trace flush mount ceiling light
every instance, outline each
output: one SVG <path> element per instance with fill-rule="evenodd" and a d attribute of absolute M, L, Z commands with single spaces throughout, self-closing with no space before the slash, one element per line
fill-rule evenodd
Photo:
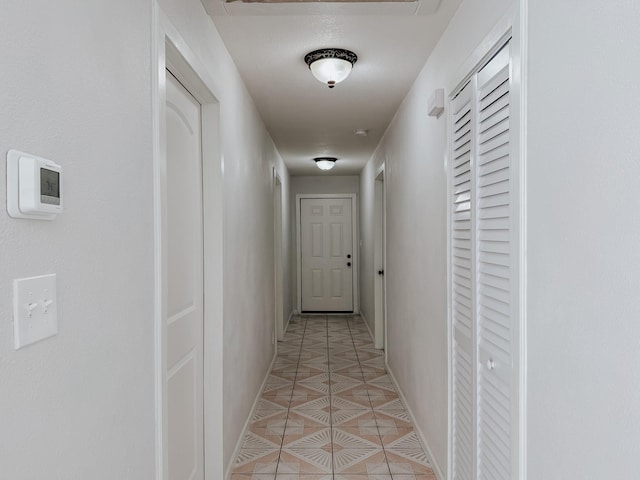
<path fill-rule="evenodd" d="M 333 168 L 337 159 L 338 158 L 332 157 L 317 157 L 313 159 L 315 161 L 317 166 L 322 170 L 329 170 Z"/>
<path fill-rule="evenodd" d="M 357 60 L 357 55 L 349 50 L 334 48 L 327 48 L 313 51 L 309 53 L 305 56 L 305 61 L 315 78 L 322 82 L 327 84 L 330 88 L 334 88 L 336 84 L 346 79 Z"/>

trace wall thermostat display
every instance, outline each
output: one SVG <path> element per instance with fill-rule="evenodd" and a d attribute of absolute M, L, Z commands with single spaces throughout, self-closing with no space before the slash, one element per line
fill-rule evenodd
<path fill-rule="evenodd" d="M 15 218 L 25 218 L 45 220 L 51 220 L 63 210 L 62 185 L 63 172 L 61 166 L 49 160 L 22 152 L 10 150 L 7 155 L 7 204 L 9 214 Z"/>

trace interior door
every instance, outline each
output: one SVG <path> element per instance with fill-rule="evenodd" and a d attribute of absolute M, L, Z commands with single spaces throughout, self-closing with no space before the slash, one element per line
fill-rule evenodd
<path fill-rule="evenodd" d="M 452 385 L 452 480 L 508 480 L 518 477 L 519 462 L 518 427 L 520 419 L 517 359 L 519 317 L 518 313 L 517 262 L 519 254 L 517 238 L 517 222 L 513 221 L 517 180 L 513 175 L 514 163 L 511 124 L 511 62 L 510 47 L 508 43 L 471 78 L 469 82 L 451 101 L 452 160 L 451 187 L 451 265 L 452 335 L 451 339 Z"/>
<path fill-rule="evenodd" d="M 203 385 L 203 226 L 201 138 L 201 105 L 167 70 L 166 77 L 167 228 L 168 253 L 166 346 L 168 479 L 173 480 L 202 480 L 204 476 Z"/>
<path fill-rule="evenodd" d="M 472 138 L 472 86 L 468 83 L 451 102 L 451 113 L 453 138 L 452 151 L 450 242 L 451 259 L 452 343 L 452 426 L 452 480 L 471 480 L 475 478 L 475 454 L 476 448 L 475 435 L 475 391 L 474 352 L 475 338 L 473 282 L 473 262 L 471 204 L 472 187 L 471 172 Z"/>
<path fill-rule="evenodd" d="M 510 48 L 508 44 L 477 74 L 476 116 L 477 120 L 475 177 L 477 186 L 475 193 L 477 266 L 476 270 L 478 358 L 477 426 L 478 432 L 478 478 L 489 480 L 510 479 L 517 475 L 517 445 L 514 435 L 514 427 L 517 411 L 513 406 L 518 393 L 514 391 L 514 319 L 519 318 L 513 305 L 517 304 L 514 269 L 514 251 L 512 216 L 512 182 L 510 126 Z"/>
<path fill-rule="evenodd" d="M 353 312 L 353 268 L 354 264 L 353 251 L 352 198 L 303 198 L 300 205 L 301 249 L 301 299 L 303 312 Z"/>
<path fill-rule="evenodd" d="M 385 210 L 384 187 L 384 171 L 382 171 L 375 180 L 374 203 L 374 262 L 375 268 L 374 291 L 375 302 L 374 307 L 375 314 L 374 329 L 374 343 L 376 349 L 384 349 L 386 352 L 386 332 L 385 289 L 386 285 L 384 274 L 386 253 L 385 255 Z"/>

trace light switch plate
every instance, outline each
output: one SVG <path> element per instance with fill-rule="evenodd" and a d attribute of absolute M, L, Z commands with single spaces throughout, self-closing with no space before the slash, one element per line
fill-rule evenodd
<path fill-rule="evenodd" d="M 41 340 L 57 334 L 57 311 L 56 274 L 47 275 L 13 280 L 13 305 L 14 341 L 16 350 Z"/>

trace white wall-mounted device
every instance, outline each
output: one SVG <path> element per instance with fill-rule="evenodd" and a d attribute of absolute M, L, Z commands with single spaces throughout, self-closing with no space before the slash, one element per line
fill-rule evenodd
<path fill-rule="evenodd" d="M 21 218 L 43 220 L 52 220 L 63 211 L 63 197 L 62 193 L 63 177 L 62 167 L 52 161 L 16 150 L 10 150 L 7 154 L 7 208 L 9 215 L 15 218 Z"/>
<path fill-rule="evenodd" d="M 13 305 L 14 339 L 15 350 L 36 342 L 58 334 L 57 319 L 57 278 L 55 274 L 13 280 Z"/>
<path fill-rule="evenodd" d="M 438 117 L 444 110 L 444 89 L 436 89 L 433 93 L 428 100 L 428 116 Z"/>

